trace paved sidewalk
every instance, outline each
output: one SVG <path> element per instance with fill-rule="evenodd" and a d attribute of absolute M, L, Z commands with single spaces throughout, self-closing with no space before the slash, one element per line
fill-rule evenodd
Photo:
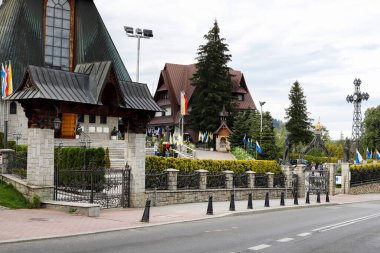
<path fill-rule="evenodd" d="M 321 204 L 316 204 L 316 196 L 310 196 L 311 205 L 305 205 L 305 199 L 299 199 L 299 205 L 295 206 L 292 199 L 285 199 L 286 206 L 282 207 L 279 199 L 274 199 L 270 200 L 270 207 L 264 207 L 264 200 L 253 200 L 253 210 L 247 210 L 247 201 L 235 201 L 236 211 L 229 211 L 229 202 L 213 202 L 214 215 L 206 215 L 207 207 L 208 202 L 166 206 L 158 207 L 151 207 L 150 212 L 150 223 L 144 223 L 140 222 L 144 210 L 143 208 L 111 209 L 101 211 L 100 217 L 94 218 L 67 213 L 60 211 L 44 209 L 30 209 L 14 210 L 0 209 L 0 222 L 2 229 L 0 231 L 0 244 L 9 242 L 24 241 L 46 238 L 63 237 L 84 234 L 98 233 L 108 231 L 113 231 L 181 222 L 206 219 L 234 215 L 240 215 L 250 213 L 277 211 L 286 209 L 303 208 L 324 205 L 331 205 L 380 200 L 380 194 L 369 194 L 365 195 L 342 195 L 330 196 L 330 203 L 325 203 L 325 196 L 321 196 Z"/>

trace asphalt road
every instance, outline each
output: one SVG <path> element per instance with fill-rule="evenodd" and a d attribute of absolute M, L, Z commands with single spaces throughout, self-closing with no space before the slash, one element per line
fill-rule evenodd
<path fill-rule="evenodd" d="M 83 252 L 87 253 L 106 252 L 141 253 L 202 252 L 293 252 L 324 252 L 357 252 L 376 253 L 380 252 L 380 201 L 334 206 L 329 206 L 264 213 L 260 213 L 190 222 L 98 234 L 65 238 L 6 244 L 0 245 L 0 253 L 19 253 L 23 252 L 34 253 L 64 253 Z"/>

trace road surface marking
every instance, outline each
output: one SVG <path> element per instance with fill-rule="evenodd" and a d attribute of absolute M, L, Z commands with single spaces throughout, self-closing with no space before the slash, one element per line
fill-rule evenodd
<path fill-rule="evenodd" d="M 354 224 L 358 222 L 364 221 L 375 218 L 380 216 L 380 213 L 376 213 L 378 214 L 375 214 L 358 218 L 334 224 L 322 227 L 312 230 L 313 232 L 317 231 L 320 232 L 325 232 L 334 229 L 350 225 Z"/>
<path fill-rule="evenodd" d="M 289 242 L 295 239 L 291 238 L 283 238 L 276 241 L 279 242 Z"/>
<path fill-rule="evenodd" d="M 311 235 L 312 233 L 305 232 L 307 233 L 303 233 L 296 235 L 300 237 L 305 237 Z"/>
<path fill-rule="evenodd" d="M 249 248 L 247 249 L 256 251 L 259 250 L 264 249 L 270 247 L 271 247 L 271 245 L 263 244 Z"/>

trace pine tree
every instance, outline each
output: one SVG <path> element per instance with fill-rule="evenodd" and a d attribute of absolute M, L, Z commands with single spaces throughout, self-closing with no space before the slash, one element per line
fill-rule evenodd
<path fill-rule="evenodd" d="M 303 92 L 303 90 L 297 80 L 293 85 L 291 89 L 289 94 L 290 106 L 286 110 L 286 119 L 289 119 L 286 123 L 286 128 L 288 132 L 290 140 L 293 144 L 295 146 L 302 144 L 304 145 L 309 143 L 311 140 L 313 135 L 311 131 L 311 123 L 308 117 L 307 112 L 306 98 Z"/>
<path fill-rule="evenodd" d="M 278 157 L 278 152 L 279 150 L 276 144 L 276 140 L 273 123 L 273 119 L 270 113 L 271 112 L 267 112 L 263 113 L 263 127 L 261 135 L 261 141 L 259 141 L 260 146 L 263 152 L 262 154 L 258 156 L 259 159 L 270 160 L 276 160 Z"/>
<path fill-rule="evenodd" d="M 240 112 L 236 114 L 235 114 L 233 127 L 231 128 L 232 134 L 228 137 L 228 141 L 230 142 L 231 149 L 235 148 L 236 147 L 244 147 L 244 144 L 243 139 L 245 134 L 249 135 L 250 121 L 251 116 L 249 111 L 244 111 L 246 112 Z"/>
<path fill-rule="evenodd" d="M 225 39 L 219 36 L 220 31 L 216 20 L 214 25 L 208 33 L 204 37 L 206 44 L 199 47 L 196 60 L 198 61 L 196 65 L 197 70 L 193 77 L 192 82 L 195 88 L 191 101 L 191 111 L 189 117 L 189 122 L 195 131 L 215 131 L 220 123 L 219 114 L 224 105 L 228 113 L 232 111 L 232 85 L 231 78 L 227 64 L 231 59 L 231 55 L 229 54 L 228 45 L 224 43 Z"/>

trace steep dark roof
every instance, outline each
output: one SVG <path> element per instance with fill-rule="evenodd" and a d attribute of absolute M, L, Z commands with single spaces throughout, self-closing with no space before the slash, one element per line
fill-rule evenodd
<path fill-rule="evenodd" d="M 153 99 L 146 84 L 132 82 L 120 81 L 108 78 L 112 75 L 113 67 L 112 62 L 98 62 L 96 63 L 81 64 L 76 67 L 77 72 L 71 72 L 36 66 L 29 66 L 24 76 L 22 83 L 8 99 L 18 101 L 28 99 L 44 99 L 71 102 L 85 104 L 102 105 L 101 97 L 108 82 L 113 81 L 117 94 L 111 94 L 116 98 L 119 93 L 122 101 L 117 105 L 121 108 L 154 112 L 162 110 Z"/>
<path fill-rule="evenodd" d="M 10 60 L 12 61 L 13 85 L 17 88 L 25 72 L 28 65 L 32 65 L 41 66 L 43 63 L 43 42 L 42 37 L 43 26 L 42 22 L 43 18 L 43 0 L 7 0 L 0 6 L 0 62 L 4 62 Z"/>
<path fill-rule="evenodd" d="M 44 26 L 43 21 L 44 13 L 43 0 L 7 0 L 0 6 L 0 63 L 10 60 L 12 61 L 13 80 L 14 88 L 18 87 L 26 70 L 27 66 L 31 65 L 38 66 L 44 66 L 43 51 L 44 40 L 43 35 Z M 119 80 L 132 81 L 112 40 L 95 5 L 92 0 L 76 0 L 75 5 L 74 58 L 74 65 L 90 62 L 107 61 L 112 61 L 114 64 L 115 72 Z"/>
<path fill-rule="evenodd" d="M 111 61 L 114 63 L 115 71 L 119 80 L 126 81 L 132 81 L 113 42 L 95 5 L 92 0 L 76 0 L 75 21 L 75 64 L 80 64 L 90 62 L 107 61 Z"/>
<path fill-rule="evenodd" d="M 89 76 L 82 74 L 35 66 L 29 66 L 25 75 L 25 80 L 22 86 L 7 99 L 12 100 L 39 99 L 45 99 L 71 102 L 89 104 L 97 104 L 97 102 L 91 94 L 90 91 L 89 80 Z M 26 82 L 27 80 L 31 80 L 31 84 Z M 28 84 L 28 87 L 25 85 Z"/>
<path fill-rule="evenodd" d="M 131 82 L 119 81 L 120 85 L 123 95 L 124 93 L 124 98 L 126 105 L 127 108 L 131 109 L 151 111 L 162 111 L 162 110 L 156 103 L 153 99 L 146 84 Z"/>

